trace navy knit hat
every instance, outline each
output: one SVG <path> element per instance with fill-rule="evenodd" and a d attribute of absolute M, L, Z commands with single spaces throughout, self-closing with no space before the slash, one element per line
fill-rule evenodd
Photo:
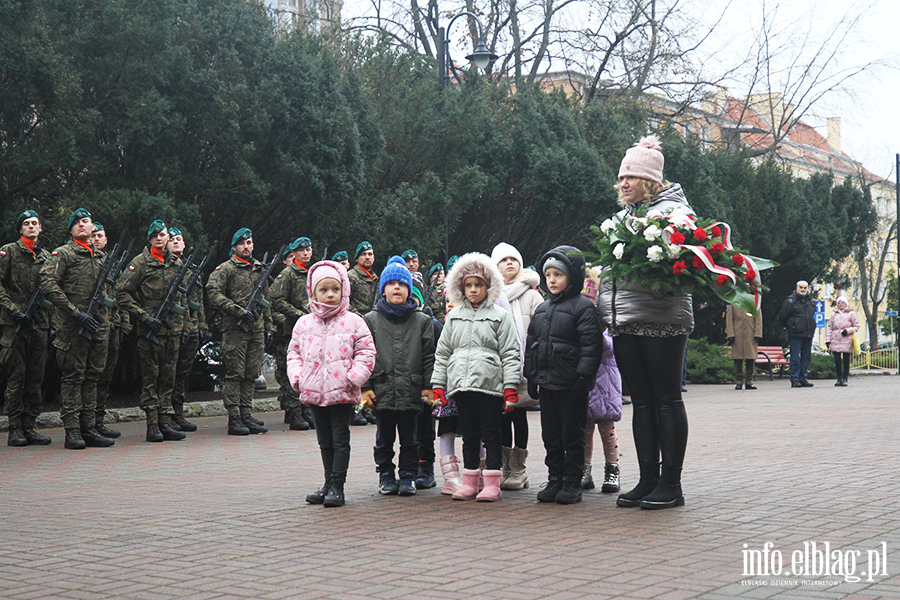
<path fill-rule="evenodd" d="M 38 217 L 36 211 L 30 210 L 26 210 L 20 214 L 16 222 L 16 232 L 21 234 L 21 229 L 24 222 L 27 219 L 35 217 Z"/>
<path fill-rule="evenodd" d="M 234 246 L 246 239 L 252 238 L 252 231 L 248 228 L 242 228 L 235 232 L 230 245 Z"/>
<path fill-rule="evenodd" d="M 68 230 L 71 230 L 72 226 L 78 221 L 84 218 L 92 218 L 91 213 L 83 208 L 77 208 L 71 215 L 68 222 Z"/>
<path fill-rule="evenodd" d="M 398 281 L 406 285 L 410 292 L 413 287 L 412 276 L 409 270 L 405 265 L 405 263 L 389 262 L 380 275 L 379 286 L 380 295 L 384 295 L 384 289 L 387 284 L 394 281 Z"/>
<path fill-rule="evenodd" d="M 148 242 L 153 235 L 161 232 L 167 228 L 165 224 L 162 220 L 157 219 L 152 222 L 148 228 L 147 233 Z"/>
<path fill-rule="evenodd" d="M 371 243 L 367 241 L 362 241 L 357 247 L 355 252 L 354 259 L 357 259 L 362 252 L 374 249 Z"/>
<path fill-rule="evenodd" d="M 340 251 L 336 253 L 335 253 L 331 259 L 333 261 L 338 262 L 342 261 L 349 260 L 348 252 L 344 251 Z"/>

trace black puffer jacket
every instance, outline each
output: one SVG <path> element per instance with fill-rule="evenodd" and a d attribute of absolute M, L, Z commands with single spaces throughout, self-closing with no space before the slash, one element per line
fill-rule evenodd
<path fill-rule="evenodd" d="M 809 294 L 802 296 L 795 291 L 787 297 L 778 315 L 780 323 L 787 329 L 789 337 L 802 338 L 812 338 L 816 332 L 815 315 L 815 304 Z"/>
<path fill-rule="evenodd" d="M 569 256 L 569 252 L 580 252 L 572 246 L 560 246 L 548 252 L 539 261 L 538 270 L 541 275 L 542 285 L 546 286 L 543 273 L 543 265 L 552 256 L 564 262 L 571 274 L 567 287 L 561 295 L 554 296 L 537 307 L 528 328 L 524 369 L 524 373 L 529 382 L 539 385 L 549 385 L 562 389 L 572 388 L 580 378 L 592 381 L 595 377 L 602 358 L 603 342 L 601 323 L 593 303 L 579 293 L 583 289 L 585 260 L 581 255 Z"/>

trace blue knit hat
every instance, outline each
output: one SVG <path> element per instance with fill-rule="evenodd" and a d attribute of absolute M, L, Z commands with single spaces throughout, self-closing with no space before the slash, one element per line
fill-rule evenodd
<path fill-rule="evenodd" d="M 78 221 L 84 218 L 92 218 L 91 213 L 83 208 L 77 208 L 71 215 L 68 222 L 68 230 L 71 230 L 72 226 Z"/>
<path fill-rule="evenodd" d="M 348 252 L 344 251 L 340 251 L 336 253 L 335 253 L 331 259 L 333 261 L 338 262 L 342 261 L 349 260 Z"/>
<path fill-rule="evenodd" d="M 234 246 L 246 239 L 252 238 L 252 231 L 248 228 L 242 228 L 235 232 L 230 245 Z"/>
<path fill-rule="evenodd" d="M 20 214 L 16 222 L 16 232 L 20 233 L 23 224 L 25 220 L 34 217 L 38 217 L 36 211 L 30 210 L 26 210 Z"/>
<path fill-rule="evenodd" d="M 388 259 L 386 265 L 396 264 L 400 265 L 408 269 L 406 266 L 406 262 L 401 256 L 395 255 Z"/>
<path fill-rule="evenodd" d="M 354 259 L 357 259 L 362 252 L 374 249 L 371 243 L 367 241 L 362 241 L 357 247 L 355 252 Z"/>
<path fill-rule="evenodd" d="M 165 224 L 162 220 L 157 219 L 152 222 L 148 228 L 147 233 L 148 242 L 153 235 L 161 232 L 167 228 Z"/>
<path fill-rule="evenodd" d="M 395 262 L 389 262 L 380 275 L 379 286 L 380 295 L 384 295 L 384 289 L 387 284 L 394 281 L 398 281 L 406 285 L 409 290 L 412 290 L 413 285 L 411 273 L 400 257 L 393 257 L 400 260 L 400 263 Z"/>

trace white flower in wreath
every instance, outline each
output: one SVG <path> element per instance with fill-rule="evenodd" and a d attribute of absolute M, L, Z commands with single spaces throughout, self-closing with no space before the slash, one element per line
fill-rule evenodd
<path fill-rule="evenodd" d="M 647 216 L 648 218 L 653 219 L 662 217 L 664 214 L 663 212 L 657 209 L 652 209 L 648 211 Z"/>
<path fill-rule="evenodd" d="M 603 233 L 608 234 L 611 230 L 615 228 L 615 222 L 611 219 L 607 218 L 601 225 L 600 228 Z"/>
<path fill-rule="evenodd" d="M 668 258 L 672 259 L 676 258 L 681 254 L 682 249 L 679 245 L 666 244 L 666 253 Z"/>
<path fill-rule="evenodd" d="M 613 254 L 617 260 L 621 260 L 622 257 L 624 253 L 624 244 L 619 243 L 615 246 L 613 250 Z"/>
<path fill-rule="evenodd" d="M 660 262 L 664 258 L 665 254 L 663 248 L 658 245 L 654 245 L 647 249 L 647 257 L 650 261 L 655 263 Z"/>
<path fill-rule="evenodd" d="M 655 225 L 651 224 L 644 230 L 643 234 L 646 240 L 650 242 L 654 241 L 661 235 L 662 231 Z"/>

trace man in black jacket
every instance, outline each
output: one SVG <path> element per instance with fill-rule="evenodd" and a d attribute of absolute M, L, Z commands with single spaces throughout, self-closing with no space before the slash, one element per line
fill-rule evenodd
<path fill-rule="evenodd" d="M 809 294 L 809 283 L 802 280 L 797 282 L 796 290 L 788 296 L 779 312 L 778 319 L 788 332 L 790 347 L 790 375 L 792 387 L 814 387 L 808 380 L 808 369 L 811 358 L 812 339 L 816 329 L 815 316 L 815 305 Z"/>

